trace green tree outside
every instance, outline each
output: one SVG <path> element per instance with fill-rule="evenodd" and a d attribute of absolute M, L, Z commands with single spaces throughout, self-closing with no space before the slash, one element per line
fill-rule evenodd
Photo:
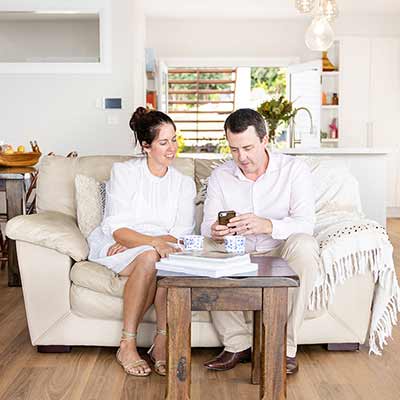
<path fill-rule="evenodd" d="M 277 67 L 252 67 L 251 70 L 251 89 L 258 88 L 262 88 L 268 94 L 274 96 L 285 96 L 286 92 L 286 73 L 285 69 Z"/>

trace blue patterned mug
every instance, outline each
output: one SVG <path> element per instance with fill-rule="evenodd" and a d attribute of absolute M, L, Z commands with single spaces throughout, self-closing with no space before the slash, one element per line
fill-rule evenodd
<path fill-rule="evenodd" d="M 204 237 L 201 235 L 186 235 L 180 238 L 179 237 L 178 243 L 183 246 L 184 250 L 190 251 L 193 250 L 201 250 L 203 249 L 203 245 Z"/>
<path fill-rule="evenodd" d="M 246 239 L 244 236 L 238 235 L 229 235 L 224 237 L 225 250 L 229 253 L 233 252 L 238 253 L 245 253 L 245 249 Z"/>

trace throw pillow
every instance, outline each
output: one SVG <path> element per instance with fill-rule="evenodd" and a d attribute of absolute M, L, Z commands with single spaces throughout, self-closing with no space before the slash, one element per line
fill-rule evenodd
<path fill-rule="evenodd" d="M 78 225 L 83 235 L 87 238 L 96 227 L 100 225 L 103 217 L 105 205 L 106 183 L 98 181 L 92 177 L 78 174 L 75 178 L 76 207 L 77 211 L 77 219 Z"/>

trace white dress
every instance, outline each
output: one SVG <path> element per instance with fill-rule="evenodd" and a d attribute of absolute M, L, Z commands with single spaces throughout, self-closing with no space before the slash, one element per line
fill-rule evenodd
<path fill-rule="evenodd" d="M 140 254 L 154 248 L 147 245 L 138 246 L 112 256 L 107 256 L 107 252 L 110 246 L 114 244 L 113 232 L 121 227 L 129 228 L 143 234 L 154 236 L 163 235 L 170 235 L 176 238 L 192 233 L 195 223 L 195 199 L 196 191 L 194 181 L 190 178 L 182 174 L 173 167 L 169 167 L 164 177 L 156 177 L 149 171 L 146 158 L 138 160 L 132 160 L 122 163 L 115 163 L 112 168 L 111 175 L 106 187 L 106 202 L 105 211 L 102 223 L 89 235 L 88 240 L 90 250 L 88 260 L 104 265 L 116 273 L 120 272 Z"/>

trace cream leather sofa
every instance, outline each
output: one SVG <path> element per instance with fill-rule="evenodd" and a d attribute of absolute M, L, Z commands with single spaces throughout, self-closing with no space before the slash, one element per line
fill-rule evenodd
<path fill-rule="evenodd" d="M 16 241 L 27 318 L 32 344 L 36 346 L 67 345 L 118 346 L 122 324 L 122 296 L 125 280 L 115 275 L 105 267 L 86 261 L 88 249 L 87 244 L 76 223 L 75 189 L 74 178 L 77 173 L 94 177 L 100 181 L 108 179 L 111 167 L 114 162 L 129 159 L 121 156 L 94 156 L 71 159 L 55 156 L 44 158 L 41 164 L 37 192 L 37 202 L 38 214 L 13 218 L 7 225 L 7 235 Z M 326 311 L 308 313 L 299 336 L 299 344 L 332 343 L 364 343 L 367 335 L 374 289 L 373 277 L 369 272 L 350 279 L 337 288 L 334 301 Z M 193 312 L 192 347 L 212 347 L 221 345 L 207 312 Z M 201 181 L 209 174 L 214 161 L 185 159 L 176 159 L 175 166 L 184 173 L 195 178 L 199 189 Z M 140 326 L 138 334 L 138 345 L 146 347 L 152 343 L 155 330 L 155 313 L 151 308 Z M 201 220 L 201 207 L 199 205 L 197 219 Z"/>

